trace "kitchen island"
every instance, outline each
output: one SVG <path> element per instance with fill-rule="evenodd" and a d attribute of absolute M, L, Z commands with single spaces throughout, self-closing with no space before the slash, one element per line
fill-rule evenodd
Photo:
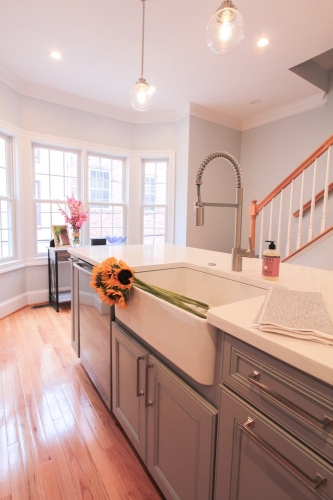
<path fill-rule="evenodd" d="M 71 254 L 93 265 L 99 264 L 105 259 L 111 256 L 123 260 L 136 271 L 140 272 L 158 269 L 171 269 L 177 267 L 185 267 L 201 271 L 238 282 L 267 289 L 272 286 L 286 287 L 292 289 L 306 291 L 317 291 L 322 293 L 324 302 L 333 323 L 333 272 L 325 270 L 287 264 L 280 264 L 280 278 L 276 281 L 267 281 L 261 277 L 261 259 L 243 259 L 243 272 L 231 272 L 231 255 L 217 252 L 174 245 L 129 245 L 127 246 L 91 246 L 68 249 Z M 263 301 L 262 296 L 251 299 L 211 308 L 208 313 L 208 322 L 238 338 L 333 386 L 333 347 L 274 334 L 262 332 L 250 327 Z"/>
<path fill-rule="evenodd" d="M 333 347 L 313 342 L 260 331 L 250 327 L 270 286 L 284 287 L 297 290 L 321 292 L 330 317 L 333 322 L 333 272 L 281 263 L 280 278 L 275 283 L 261 278 L 261 261 L 257 259 L 243 259 L 243 272 L 231 272 L 231 255 L 204 250 L 172 245 L 135 245 L 130 246 L 102 246 L 71 248 L 72 255 L 94 265 L 111 256 L 123 260 L 141 276 L 152 271 L 164 270 L 168 273 L 180 268 L 199 272 L 198 276 L 219 277 L 221 283 L 239 285 L 258 294 L 233 298 L 220 305 L 215 305 L 208 311 L 207 323 L 217 329 L 217 340 L 211 342 L 216 352 L 215 379 L 211 385 L 204 385 L 191 377 L 185 368 L 177 369 L 177 363 L 154 345 L 154 336 L 145 338 L 130 317 L 131 305 L 125 310 L 127 315 L 117 317 L 117 306 L 112 327 L 112 359 L 113 411 L 144 461 L 166 498 L 231 499 L 249 499 L 333 498 Z M 135 397 L 127 409 L 121 406 L 119 395 L 124 383 L 131 385 L 128 381 L 130 372 L 134 372 L 133 384 L 136 391 Z M 121 357 L 133 351 L 133 361 L 123 366 Z M 136 422 L 146 422 L 143 429 L 133 432 Z M 132 416 L 141 402 L 140 413 L 134 423 Z M 255 469 L 248 451 L 259 460 Z M 170 410 L 174 416 L 171 426 L 166 415 Z M 196 424 L 190 432 L 194 414 Z M 144 380 L 146 385 L 141 389 L 140 383 Z M 214 438 L 216 426 L 219 434 Z M 193 460 L 185 459 L 193 454 Z M 123 379 L 117 382 L 119 374 Z M 180 322 L 179 333 L 183 330 Z"/>

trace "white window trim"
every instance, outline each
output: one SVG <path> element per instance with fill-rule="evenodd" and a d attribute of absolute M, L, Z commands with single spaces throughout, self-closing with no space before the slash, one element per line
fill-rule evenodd
<path fill-rule="evenodd" d="M 6 176 L 7 184 L 6 188 L 7 194 L 6 196 L 0 196 L 0 200 L 9 201 L 11 204 L 11 212 L 12 234 L 12 239 L 11 243 L 12 249 L 12 254 L 8 257 L 0 257 L 0 264 L 4 264 L 16 260 L 17 251 L 16 234 L 17 234 L 16 227 L 16 201 L 14 187 L 14 138 L 11 134 L 0 131 L 0 137 L 6 141 L 6 166 L 7 174 Z"/>
<path fill-rule="evenodd" d="M 94 205 L 103 206 L 101 205 L 110 206 L 119 206 L 123 207 L 124 232 L 124 236 L 127 236 L 129 224 L 128 215 L 129 212 L 128 207 L 129 203 L 128 188 L 129 181 L 128 176 L 128 155 L 120 154 L 111 150 L 106 152 L 104 149 L 100 151 L 96 150 L 86 149 L 84 153 L 84 175 L 83 177 L 85 182 L 84 199 L 89 200 L 89 182 L 88 169 L 89 171 L 88 160 L 88 156 L 96 156 L 100 158 L 111 159 L 120 159 L 123 163 L 122 195 L 123 202 L 97 202 L 87 201 L 87 205 L 90 213 L 90 206 Z M 90 242 L 90 216 L 88 219 L 86 226 L 86 237 L 85 242 Z"/>
<path fill-rule="evenodd" d="M 166 152 L 166 155 L 159 151 L 160 152 L 151 152 L 147 154 L 140 154 L 141 166 L 141 175 L 140 198 L 140 244 L 143 244 L 143 213 L 144 207 L 154 206 L 155 207 L 159 206 L 167 208 L 166 213 L 166 234 L 165 243 L 174 244 L 174 233 L 175 201 L 175 152 Z M 144 188 L 145 184 L 144 175 L 144 162 L 149 161 L 168 161 L 167 178 L 167 197 L 166 204 L 144 204 Z"/>
<path fill-rule="evenodd" d="M 37 203 L 44 203 L 57 204 L 61 205 L 66 204 L 67 200 L 57 199 L 35 199 L 35 169 L 34 152 L 34 148 L 48 149 L 77 154 L 78 155 L 77 170 L 77 184 L 78 198 L 81 191 L 81 181 L 82 177 L 81 173 L 82 169 L 82 165 L 81 150 L 70 147 L 64 144 L 62 147 L 62 145 L 36 141 L 31 141 L 31 155 L 32 161 L 31 165 L 32 171 L 32 194 L 33 216 L 33 229 L 35 237 L 34 238 L 34 257 L 37 258 L 43 257 L 47 255 L 47 247 L 45 248 L 45 252 L 38 252 L 38 244 L 36 236 L 37 226 Z M 52 240 L 52 235 L 50 240 Z"/>

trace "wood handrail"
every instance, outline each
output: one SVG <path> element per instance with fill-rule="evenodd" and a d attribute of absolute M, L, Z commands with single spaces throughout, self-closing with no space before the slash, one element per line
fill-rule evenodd
<path fill-rule="evenodd" d="M 318 193 L 315 198 L 315 203 L 316 203 L 321 199 L 323 198 L 325 190 L 324 189 Z M 311 200 L 308 201 L 308 202 L 304 204 L 303 209 L 303 213 L 311 207 Z M 299 214 L 300 210 L 298 208 L 298 210 L 294 212 L 293 216 L 296 218 L 300 215 Z M 333 189 L 333 183 L 330 183 L 328 187 L 328 192 L 332 191 Z"/>
<path fill-rule="evenodd" d="M 331 231 L 333 231 L 333 226 L 330 227 L 315 237 L 310 241 L 306 243 L 296 250 L 283 259 L 281 259 L 281 262 L 285 262 L 287 261 L 292 257 L 304 249 L 309 246 L 313 243 L 318 240 Z"/>
<path fill-rule="evenodd" d="M 263 201 L 259 203 L 256 207 L 257 214 L 274 198 L 297 177 L 300 173 L 311 165 L 315 159 L 320 157 L 333 143 L 333 134 L 320 146 L 302 163 L 283 181 L 267 196 L 265 197 Z"/>

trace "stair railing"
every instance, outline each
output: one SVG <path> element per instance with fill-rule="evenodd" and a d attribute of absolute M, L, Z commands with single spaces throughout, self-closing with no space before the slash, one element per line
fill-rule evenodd
<path fill-rule="evenodd" d="M 253 200 L 249 208 L 250 222 L 250 236 L 257 254 L 262 257 L 264 240 L 275 240 L 283 261 L 294 255 L 312 242 L 318 240 L 320 236 L 333 229 L 333 196 L 328 194 L 333 190 L 333 183 L 330 183 L 330 167 L 332 156 L 333 134 L 267 196 L 258 205 L 257 200 Z M 259 239 L 256 245 L 256 223 L 260 222 Z M 304 237 L 304 227 L 307 227 L 307 235 Z M 304 198 L 310 200 L 304 204 Z"/>

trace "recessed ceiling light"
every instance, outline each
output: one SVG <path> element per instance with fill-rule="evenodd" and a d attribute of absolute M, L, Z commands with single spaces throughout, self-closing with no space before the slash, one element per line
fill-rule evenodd
<path fill-rule="evenodd" d="M 52 51 L 50 54 L 50 56 L 54 59 L 58 60 L 62 58 L 62 56 L 59 52 L 55 51 Z"/>
<path fill-rule="evenodd" d="M 260 101 L 262 100 L 257 99 L 252 101 L 251 100 L 251 104 L 256 105 L 262 102 Z"/>
<path fill-rule="evenodd" d="M 270 42 L 271 41 L 267 38 L 262 38 L 258 40 L 257 45 L 259 47 L 263 47 L 267 46 Z"/>

